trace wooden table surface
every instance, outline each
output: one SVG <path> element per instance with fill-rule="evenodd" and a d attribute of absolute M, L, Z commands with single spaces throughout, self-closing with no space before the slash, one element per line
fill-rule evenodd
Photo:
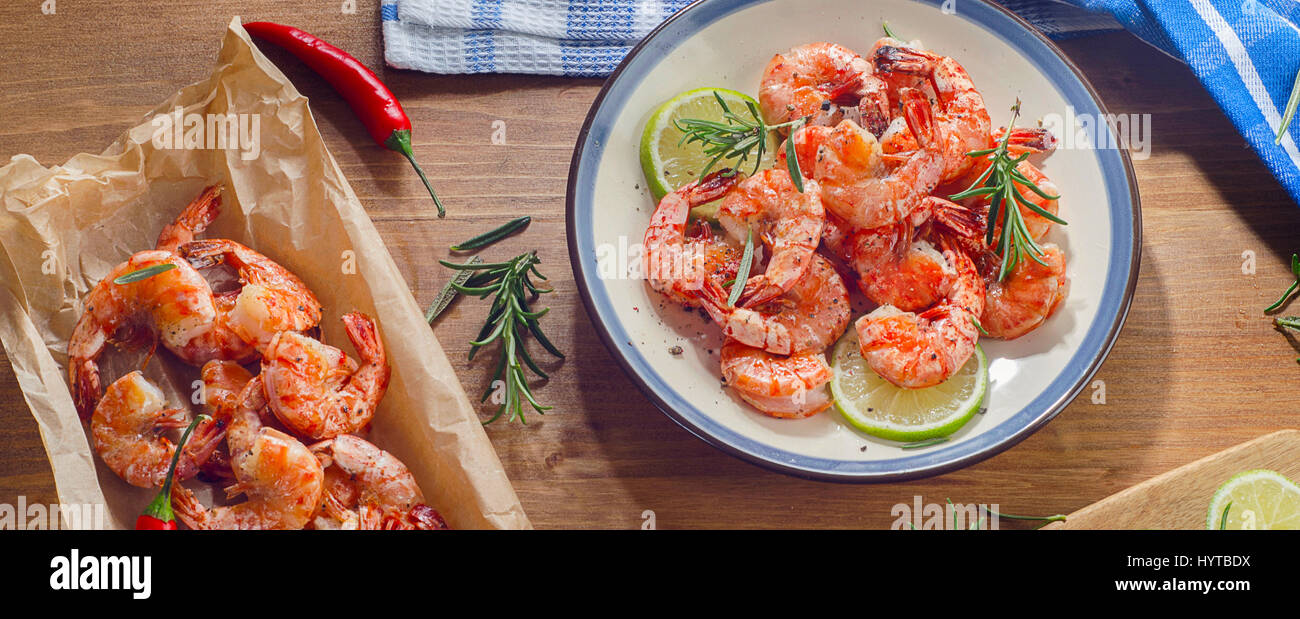
<path fill-rule="evenodd" d="M 524 76 L 438 76 L 383 68 L 382 75 L 414 120 L 416 154 L 449 207 L 446 220 L 436 220 L 430 201 L 403 158 L 377 147 L 326 84 L 277 49 L 268 53 L 307 96 L 330 148 L 375 223 L 419 302 L 430 302 L 448 275 L 436 262 L 448 244 L 527 212 L 535 222 L 512 247 L 535 247 L 560 293 L 547 296 L 549 332 L 569 357 L 536 392 L 556 410 L 523 426 L 498 422 L 487 430 L 528 513 L 537 527 L 636 528 L 651 509 L 658 528 L 888 528 L 893 504 L 914 502 L 996 503 L 1009 513 L 1068 513 L 1159 473 L 1272 431 L 1297 426 L 1300 392 L 1289 385 L 1300 375 L 1294 343 L 1274 330 L 1261 311 L 1290 281 L 1286 263 L 1295 248 L 1300 213 L 1186 67 L 1122 33 L 1064 42 L 1063 49 L 1085 72 L 1113 114 L 1152 114 L 1152 153 L 1135 164 L 1143 202 L 1144 240 L 1140 280 L 1127 324 L 1096 378 L 1105 382 L 1105 404 L 1093 404 L 1090 388 L 1052 422 L 1019 445 L 982 463 L 943 476 L 886 485 L 842 485 L 801 480 L 758 468 L 707 446 L 655 409 L 614 362 L 595 333 L 575 288 L 564 238 L 564 195 L 571 149 L 600 80 Z M 98 152 L 171 92 L 208 75 L 229 17 L 294 23 L 345 48 L 373 68 L 383 67 L 377 0 L 359 0 L 355 14 L 344 13 L 342 0 L 263 3 L 249 0 L 78 0 L 57 0 L 55 15 L 44 15 L 39 0 L 25 0 L 0 6 L 0 156 L 29 153 L 48 166 L 80 152 Z M 55 502 L 56 495 L 44 449 L 8 363 L 0 363 L 0 502 Z M 466 362 L 467 343 L 481 322 L 482 306 L 461 302 L 437 325 L 436 332 L 470 394 L 483 389 L 491 370 L 486 360 Z M 1243 274 L 1244 251 L 1255 255 L 1255 274 Z M 492 143 L 499 121 L 505 122 L 506 145 Z"/>

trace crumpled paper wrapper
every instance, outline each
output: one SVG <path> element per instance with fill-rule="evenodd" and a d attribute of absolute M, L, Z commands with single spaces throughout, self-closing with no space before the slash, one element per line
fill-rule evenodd
<path fill-rule="evenodd" d="M 222 211 L 205 237 L 234 239 L 262 252 L 300 276 L 325 306 L 321 338 L 355 356 L 338 318 L 358 310 L 376 318 L 393 371 L 389 390 L 373 420 L 370 440 L 400 458 L 412 470 L 427 498 L 453 528 L 530 528 L 530 524 L 456 376 L 376 230 L 322 140 L 306 99 L 254 45 L 236 16 L 226 33 L 216 69 L 207 80 L 188 86 L 163 103 L 99 155 L 78 154 L 63 165 L 47 168 L 28 155 L 16 155 L 0 172 L 0 337 L 44 441 L 62 504 L 106 504 L 107 527 L 128 529 L 156 491 L 131 487 L 105 467 L 89 446 L 88 425 L 79 421 L 67 383 L 67 343 L 82 309 L 81 298 L 113 268 L 136 251 L 152 248 L 158 234 L 207 184 L 223 184 Z M 178 106 L 184 113 L 246 115 L 257 142 L 237 141 L 224 148 L 174 148 L 154 133 L 167 130 L 158 115 L 175 115 Z M 190 405 L 199 371 L 160 350 L 144 371 L 167 394 L 169 406 Z M 100 358 L 104 386 L 144 362 L 144 353 L 109 350 Z"/>

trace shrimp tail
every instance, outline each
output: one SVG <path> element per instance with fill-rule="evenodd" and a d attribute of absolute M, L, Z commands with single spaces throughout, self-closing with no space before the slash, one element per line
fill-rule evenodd
<path fill-rule="evenodd" d="M 976 240 L 984 234 L 986 223 L 977 210 L 939 197 L 932 196 L 926 199 L 930 202 L 934 221 L 946 231 L 963 239 Z"/>
<path fill-rule="evenodd" d="M 1013 127 L 1008 138 L 1008 149 L 1018 153 L 1028 152 L 1036 154 L 1053 152 L 1058 144 L 1057 138 L 1047 128 L 1021 127 Z M 1006 135 L 1006 128 L 999 128 L 993 135 L 996 142 Z"/>
<path fill-rule="evenodd" d="M 886 45 L 880 47 L 875 53 L 873 61 L 877 70 L 886 73 L 897 73 L 906 75 L 923 76 L 928 78 L 937 96 L 941 96 L 942 91 L 936 81 L 934 67 L 939 60 L 938 56 L 925 51 L 913 48 Z"/>
<path fill-rule="evenodd" d="M 344 315 L 342 319 L 347 334 L 362 360 L 368 363 L 374 363 L 385 364 L 385 354 L 382 341 L 379 337 L 376 326 L 373 320 L 364 314 L 357 312 L 353 312 Z"/>
<path fill-rule="evenodd" d="M 194 240 L 179 246 L 177 253 L 187 260 L 195 269 L 205 269 L 222 264 L 225 260 L 228 246 L 222 239 L 209 239 L 207 240 Z"/>
<path fill-rule="evenodd" d="M 80 417 L 83 421 L 90 419 L 102 393 L 100 377 L 96 363 L 91 359 L 73 359 L 70 363 L 69 369 L 74 401 Z"/>
<path fill-rule="evenodd" d="M 923 150 L 935 148 L 939 141 L 939 133 L 935 121 L 933 109 L 925 95 L 920 90 L 913 88 L 903 88 L 899 93 L 903 108 L 906 122 L 917 142 Z"/>
<path fill-rule="evenodd" d="M 157 240 L 156 247 L 158 249 L 175 252 L 180 245 L 193 240 L 195 235 L 202 233 L 215 219 L 220 211 L 222 187 L 217 184 L 206 188 L 194 201 L 190 203 L 174 221 L 163 228 Z"/>
<path fill-rule="evenodd" d="M 695 206 L 707 203 L 722 197 L 731 191 L 740 178 L 740 174 L 730 168 L 725 168 L 713 172 L 696 182 L 694 187 L 690 189 L 690 205 Z"/>

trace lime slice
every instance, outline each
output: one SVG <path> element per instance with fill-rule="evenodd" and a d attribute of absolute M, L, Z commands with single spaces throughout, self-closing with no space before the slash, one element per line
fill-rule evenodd
<path fill-rule="evenodd" d="M 661 105 L 652 115 L 645 126 L 640 147 L 640 159 L 643 171 L 656 203 L 673 190 L 696 180 L 711 158 L 705 154 L 701 143 L 679 144 L 684 134 L 673 122 L 686 118 L 692 118 L 729 123 L 714 95 L 715 91 L 722 98 L 733 113 L 748 121 L 753 121 L 746 102 L 758 105 L 751 97 L 736 91 L 719 88 L 701 88 L 682 93 Z M 759 169 L 771 167 L 774 159 L 773 151 L 779 144 L 776 137 L 769 135 L 767 147 L 759 161 Z M 714 218 L 719 200 L 693 209 L 692 215 Z M 737 167 L 737 159 L 723 159 L 716 163 L 711 171 L 729 167 Z M 753 171 L 754 162 L 752 158 L 744 164 L 743 171 L 748 174 Z"/>
<path fill-rule="evenodd" d="M 833 377 L 830 385 L 835 407 L 850 424 L 867 434 L 897 441 L 916 441 L 946 436 L 956 432 L 978 412 L 988 389 L 988 361 L 982 349 L 977 345 L 974 354 L 966 364 L 944 383 L 924 389 L 903 389 L 888 382 L 871 370 L 860 352 L 856 329 L 850 328 L 834 347 L 832 361 Z"/>
<path fill-rule="evenodd" d="M 1222 485 L 1215 494 L 1208 510 L 1206 521 L 1207 528 L 1214 530 L 1222 528 L 1237 530 L 1246 529 L 1300 530 L 1300 486 L 1275 471 L 1259 469 L 1239 473 Z M 1226 526 L 1221 527 L 1221 519 L 1226 506 L 1228 510 Z"/>

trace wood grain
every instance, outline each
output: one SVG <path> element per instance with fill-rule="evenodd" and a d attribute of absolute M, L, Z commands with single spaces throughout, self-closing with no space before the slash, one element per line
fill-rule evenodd
<path fill-rule="evenodd" d="M 556 410 L 526 425 L 497 423 L 487 430 L 533 522 L 537 527 L 627 528 L 641 526 L 650 509 L 659 528 L 756 528 L 889 527 L 891 507 L 920 495 L 927 502 L 997 503 L 1008 513 L 1070 513 L 1147 478 L 1265 433 L 1296 426 L 1300 405 L 1294 344 L 1274 330 L 1261 312 L 1287 284 L 1300 213 L 1185 66 L 1152 50 L 1125 33 L 1063 42 L 1064 51 L 1085 71 L 1112 113 L 1152 114 L 1154 146 L 1149 159 L 1135 161 L 1143 202 L 1145 236 L 1140 279 L 1128 323 L 1097 378 L 1105 382 L 1105 404 L 1093 404 L 1091 388 L 1052 422 L 1019 445 L 987 461 L 940 477 L 900 484 L 857 486 L 811 482 L 769 472 L 715 451 L 660 414 L 621 372 L 598 339 L 576 292 L 564 242 L 564 192 L 571 150 L 600 81 L 526 76 L 437 76 L 384 68 L 381 73 L 415 122 L 415 152 L 448 205 L 448 217 L 438 221 L 425 191 L 402 158 L 373 144 L 340 99 L 292 58 L 271 49 L 268 54 L 309 98 L 322 132 L 419 301 L 430 303 L 448 275 L 436 262 L 450 245 L 527 212 L 535 223 L 510 246 L 486 254 L 536 247 L 559 293 L 547 296 L 549 331 L 568 357 L 536 393 Z M 41 15 L 38 0 L 24 0 L 0 5 L 0 154 L 28 153 L 50 165 L 79 152 L 96 152 L 173 91 L 208 74 L 230 16 L 294 23 L 349 50 L 373 68 L 383 67 L 376 0 L 361 0 L 354 16 L 340 13 L 341 2 L 255 2 L 251 0 L 98 0 L 60 1 L 56 15 Z M 55 500 L 44 449 L 8 363 L 0 363 L 0 502 Z M 461 301 L 435 328 L 468 393 L 483 389 L 491 368 L 485 359 L 466 362 L 467 344 L 482 318 L 483 306 Z M 493 122 L 505 121 L 506 145 L 492 144 Z M 1246 250 L 1256 255 L 1256 274 L 1241 271 Z"/>
<path fill-rule="evenodd" d="M 1203 529 L 1206 525 L 1207 510 L 1218 487 L 1240 472 L 1257 469 L 1274 470 L 1291 479 L 1300 477 L 1300 430 L 1284 430 L 1267 435 L 1206 457 L 1150 479 L 1068 515 L 1067 521 L 1050 523 L 1045 529 Z"/>

